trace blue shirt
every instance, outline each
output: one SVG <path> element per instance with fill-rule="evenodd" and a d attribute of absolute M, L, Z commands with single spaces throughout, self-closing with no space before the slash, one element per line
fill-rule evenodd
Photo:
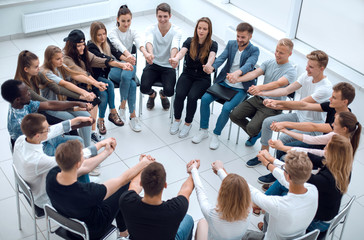
<path fill-rule="evenodd" d="M 10 106 L 9 105 L 8 116 L 8 129 L 10 137 L 15 141 L 19 136 L 23 135 L 22 131 L 21 130 L 21 124 L 22 120 L 26 115 L 30 113 L 34 113 L 38 112 L 39 107 L 40 103 L 39 101 L 30 101 L 29 105 L 25 105 L 22 109 L 16 109 Z"/>

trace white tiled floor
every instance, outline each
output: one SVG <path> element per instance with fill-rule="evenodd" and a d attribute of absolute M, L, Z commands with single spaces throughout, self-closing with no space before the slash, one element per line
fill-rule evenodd
<path fill-rule="evenodd" d="M 165 191 L 163 197 L 165 199 L 175 196 L 187 176 L 185 169 L 185 164 L 192 159 L 201 159 L 202 164 L 200 169 L 202 180 L 211 203 L 215 203 L 221 180 L 211 172 L 209 164 L 218 159 L 226 163 L 226 170 L 242 175 L 252 185 L 260 188 L 260 184 L 256 181 L 259 176 L 268 172 L 262 166 L 249 170 L 244 163 L 256 154 L 260 148 L 260 143 L 250 149 L 243 145 L 248 136 L 240 130 L 240 144 L 235 144 L 237 126 L 233 124 L 231 140 L 227 140 L 228 126 L 224 130 L 221 137 L 221 144 L 218 150 L 213 151 L 208 148 L 209 141 L 205 140 L 200 144 L 192 144 L 191 137 L 198 131 L 199 123 L 199 110 L 197 110 L 190 136 L 185 139 L 180 139 L 177 135 L 173 136 L 169 134 L 170 119 L 169 112 L 163 111 L 159 100 L 156 101 L 156 108 L 152 111 L 147 111 L 145 107 L 146 97 L 145 97 L 141 121 L 143 128 L 142 132 L 138 133 L 133 132 L 128 125 L 121 127 L 117 127 L 107 122 L 108 136 L 116 137 L 118 143 L 117 150 L 102 164 L 101 177 L 103 181 L 119 175 L 129 167 L 134 165 L 137 161 L 139 154 L 146 153 L 155 156 L 159 162 L 163 163 L 167 171 L 167 179 L 168 187 Z M 34 239 L 33 227 L 28 204 L 22 198 L 21 211 L 21 217 L 23 225 L 22 231 L 18 230 L 13 177 L 11 166 L 12 161 L 8 143 L 9 137 L 6 127 L 6 120 L 8 104 L 0 98 L 0 152 L 0 239 Z M 46 47 L 51 44 L 63 47 L 63 38 L 68 34 L 69 30 L 63 30 L 58 32 L 54 32 L 31 37 L 0 42 L 1 55 L 0 60 L 0 83 L 14 76 L 18 53 L 25 49 L 35 52 L 43 63 L 43 52 Z M 351 184 L 348 193 L 343 199 L 343 204 L 347 202 L 352 195 L 356 195 L 357 199 L 353 206 L 344 235 L 344 239 L 363 239 L 361 218 L 364 214 L 364 188 L 359 186 L 364 182 L 364 160 L 360 158 L 364 153 L 364 148 L 362 143 L 356 155 Z M 134 17 L 132 27 L 142 32 L 146 26 L 156 21 L 153 15 Z M 190 200 L 189 212 L 197 223 L 202 216 L 195 193 L 193 193 Z M 172 21 L 183 29 L 182 41 L 193 34 L 193 27 L 173 16 Z M 38 226 L 38 239 L 46 239 L 45 220 L 37 220 Z M 210 123 L 211 129 L 214 124 L 221 108 L 220 104 L 215 104 L 214 111 Z M 140 57 L 138 67 L 138 77 L 140 75 L 145 61 Z M 262 219 L 254 217 L 250 227 L 255 230 L 256 223 Z M 110 29 L 114 26 L 115 22 L 106 22 L 106 26 Z M 83 25 L 79 27 L 88 35 L 89 29 Z M 120 98 L 118 92 L 116 92 L 116 103 Z M 219 46 L 219 52 L 223 51 L 223 46 Z"/>

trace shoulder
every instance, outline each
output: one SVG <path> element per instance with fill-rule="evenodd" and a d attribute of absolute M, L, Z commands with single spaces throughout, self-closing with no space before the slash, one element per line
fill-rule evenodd
<path fill-rule="evenodd" d="M 61 172 L 61 169 L 57 166 L 56 166 L 50 170 L 47 175 L 46 181 L 48 182 L 52 181 L 56 179 L 56 175 L 60 172 Z"/>
<path fill-rule="evenodd" d="M 165 204 L 173 208 L 186 209 L 188 209 L 188 205 L 189 203 L 186 197 L 182 195 L 180 195 L 178 196 L 173 198 L 166 201 Z"/>
<path fill-rule="evenodd" d="M 30 108 L 38 108 L 40 104 L 40 102 L 39 101 L 35 101 L 31 100 L 28 105 L 25 106 L 28 106 Z"/>
<path fill-rule="evenodd" d="M 326 102 L 324 102 L 320 104 L 321 107 L 324 112 L 327 112 L 332 111 L 334 110 L 335 112 L 335 109 L 330 107 L 329 104 L 330 106 L 330 102 L 328 101 Z"/>
<path fill-rule="evenodd" d="M 259 48 L 254 45 L 250 42 L 248 46 L 248 48 L 249 50 L 254 52 L 259 51 Z"/>
<path fill-rule="evenodd" d="M 119 199 L 120 203 L 126 204 L 124 203 L 131 203 L 139 201 L 141 201 L 141 197 L 133 190 L 127 190 L 129 191 L 125 191 L 120 197 L 120 201 Z"/>

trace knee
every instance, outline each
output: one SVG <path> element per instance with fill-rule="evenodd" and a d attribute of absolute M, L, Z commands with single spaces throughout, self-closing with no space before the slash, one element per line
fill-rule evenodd
<path fill-rule="evenodd" d="M 202 107 L 203 105 L 207 106 L 206 105 L 208 106 L 212 101 L 211 100 L 211 96 L 210 98 L 209 93 L 208 95 L 207 93 L 203 95 L 201 99 L 201 103 Z"/>
<path fill-rule="evenodd" d="M 143 85 L 143 80 L 140 86 L 140 91 L 144 94 L 149 94 L 151 89 L 151 86 L 144 84 Z"/>
<path fill-rule="evenodd" d="M 229 106 L 230 105 L 224 104 L 221 111 L 226 114 L 229 114 L 230 116 L 230 113 L 233 109 Z"/>
<path fill-rule="evenodd" d="M 269 118 L 268 118 L 264 120 L 262 124 L 262 129 L 270 130 L 270 126 L 272 122 Z"/>
<path fill-rule="evenodd" d="M 173 88 L 168 88 L 164 87 L 163 90 L 164 95 L 168 97 L 170 97 L 174 95 L 174 88 L 172 87 Z"/>

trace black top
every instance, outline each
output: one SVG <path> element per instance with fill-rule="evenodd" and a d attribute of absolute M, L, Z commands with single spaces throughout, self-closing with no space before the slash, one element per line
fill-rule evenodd
<path fill-rule="evenodd" d="M 120 60 L 120 56 L 122 55 L 122 52 L 117 49 L 112 45 L 111 41 L 107 37 L 107 42 L 110 48 L 112 56 L 109 56 L 101 52 L 99 48 L 96 45 L 96 44 L 91 41 L 88 41 L 87 46 L 89 51 L 91 52 L 98 57 L 110 59 L 114 58 L 113 57 L 113 56 L 118 60 Z M 110 67 L 106 67 L 108 68 L 92 68 L 93 73 L 93 77 L 97 80 L 98 77 L 103 77 L 107 79 L 110 69 Z"/>
<path fill-rule="evenodd" d="M 320 104 L 323 112 L 327 112 L 326 119 L 325 123 L 331 124 L 330 125 L 332 128 L 332 124 L 334 121 L 336 112 L 335 108 L 332 108 L 329 106 L 330 104 L 329 100 L 328 102 L 325 102 Z"/>
<path fill-rule="evenodd" d="M 334 218 L 338 214 L 342 197 L 342 193 L 340 191 L 336 186 L 336 182 L 332 174 L 326 166 L 322 166 L 321 170 L 315 175 L 311 175 L 310 179 L 307 182 L 312 184 L 316 186 L 318 190 L 319 197 L 318 208 L 316 214 L 314 218 L 318 220 L 324 221 L 328 221 Z"/>
<path fill-rule="evenodd" d="M 50 170 L 46 179 L 46 191 L 53 206 L 58 212 L 66 217 L 78 219 L 86 223 L 91 237 L 95 234 L 103 230 L 105 217 L 103 211 L 103 200 L 107 191 L 105 185 L 93 183 L 85 183 L 77 182 L 67 186 L 59 184 L 56 178 L 57 174 L 62 170 L 57 166 Z"/>
<path fill-rule="evenodd" d="M 134 190 L 129 190 L 121 195 L 119 203 L 120 209 L 124 218 L 131 239 L 136 240 L 154 239 L 163 240 L 174 240 L 181 221 L 182 221 L 188 209 L 188 201 L 185 197 L 181 195 L 164 202 L 160 205 L 150 205 L 142 202 L 141 198 Z"/>
<path fill-rule="evenodd" d="M 192 39 L 193 38 L 189 37 L 184 42 L 182 47 L 184 47 L 188 49 L 188 50 L 185 56 L 184 65 L 184 71 L 193 73 L 194 72 L 200 74 L 205 77 L 209 76 L 211 75 L 204 73 L 202 65 L 198 56 L 199 54 L 201 45 L 199 44 L 198 46 L 196 59 L 192 59 L 190 56 L 190 48 Z M 216 41 L 212 41 L 212 44 L 210 48 L 209 52 L 213 52 L 217 53 L 218 49 L 218 45 Z M 204 64 L 206 64 L 208 59 L 208 55 L 204 61 Z"/>

